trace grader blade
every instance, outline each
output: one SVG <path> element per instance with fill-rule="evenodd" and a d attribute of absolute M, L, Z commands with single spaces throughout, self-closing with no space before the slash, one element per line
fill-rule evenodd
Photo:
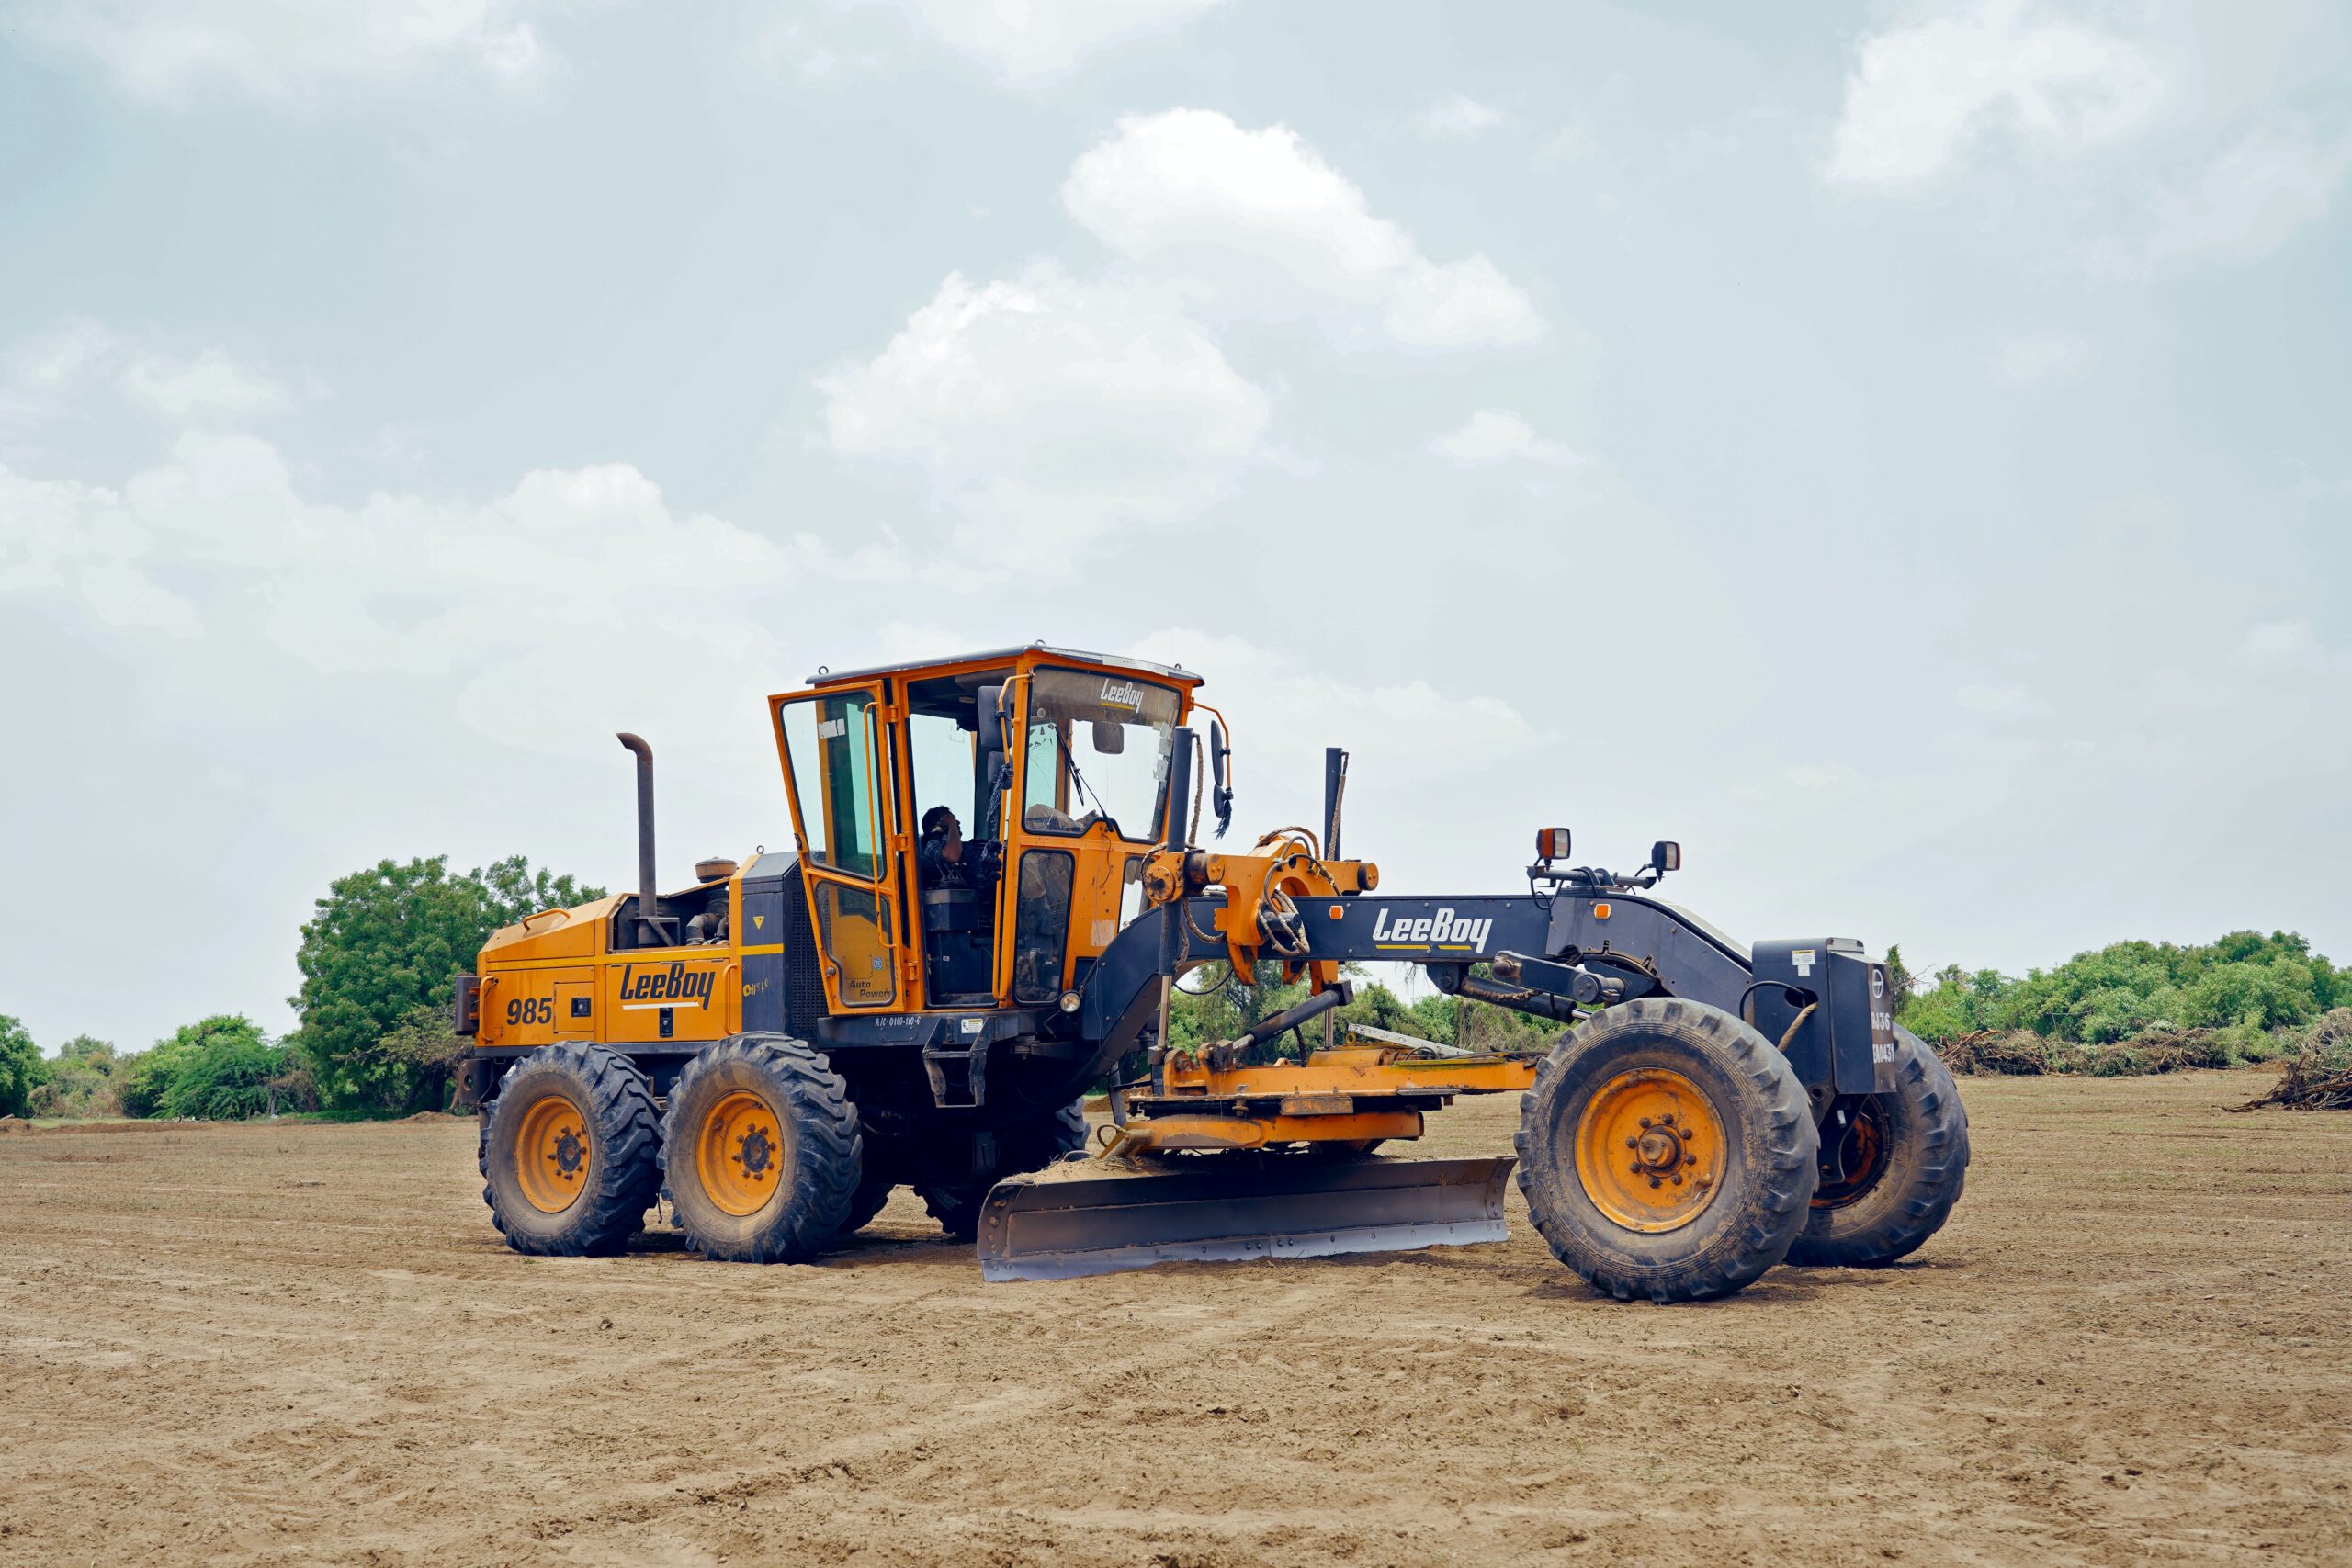
<path fill-rule="evenodd" d="M 1066 1279 L 1138 1269 L 1171 1261 L 1226 1261 L 1406 1250 L 1504 1241 L 1503 1194 L 1513 1156 L 1443 1160 L 1329 1159 L 1287 1155 L 1261 1157 L 1220 1156 L 1168 1161 L 1148 1169 L 1097 1173 L 1089 1167 L 1111 1162 L 1074 1162 L 998 1183 L 986 1201 L 978 1230 L 984 1280 Z"/>

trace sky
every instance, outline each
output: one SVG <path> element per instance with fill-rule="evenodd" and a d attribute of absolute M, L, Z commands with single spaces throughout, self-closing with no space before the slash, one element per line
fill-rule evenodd
<path fill-rule="evenodd" d="M 50 1049 L 85 1031 L 132 1048 L 220 1010 L 290 1030 L 299 928 L 333 878 L 382 860 L 446 853 L 458 870 L 513 854 L 616 887 L 634 877 L 629 728 L 658 754 L 663 874 L 791 838 L 763 700 L 831 668 L 1039 640 L 1184 663 L 1234 722 L 1239 829 L 1311 819 L 1327 743 L 1352 750 L 1348 840 L 1396 892 L 1511 891 L 1542 825 L 1571 826 L 1581 860 L 1626 866 L 1665 837 L 1685 849 L 1667 893 L 1742 937 L 1855 935 L 1912 962 L 2022 971 L 2111 941 L 2288 928 L 2352 962 L 2352 15 L 2327 0 L 1476 6 L 1224 0 L 836 0 L 798 6 L 566 0 L 0 0 L 0 1004 Z"/>

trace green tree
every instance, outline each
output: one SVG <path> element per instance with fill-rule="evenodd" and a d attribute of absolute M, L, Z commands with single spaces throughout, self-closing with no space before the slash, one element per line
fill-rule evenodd
<path fill-rule="evenodd" d="M 1889 944 L 1885 961 L 1894 1011 L 1899 1015 L 1917 989 L 1917 977 L 1907 968 L 1898 944 Z"/>
<path fill-rule="evenodd" d="M 122 1113 L 135 1119 L 161 1114 L 164 1099 L 172 1087 L 179 1068 L 195 1049 L 201 1025 L 186 1026 L 172 1036 L 122 1060 L 116 1072 L 116 1090 Z"/>
<path fill-rule="evenodd" d="M 32 1094 L 32 1111 L 35 1115 L 74 1119 L 109 1116 L 119 1112 L 115 1076 L 121 1062 L 112 1043 L 84 1034 L 67 1042 L 48 1065 L 47 1078 Z"/>
<path fill-rule="evenodd" d="M 381 1045 L 417 1009 L 448 1009 L 458 972 L 472 968 L 481 944 L 492 931 L 543 908 L 567 907 L 604 897 L 602 890 L 580 886 L 571 876 L 532 871 L 523 857 L 514 857 L 463 875 L 449 874 L 446 855 L 400 863 L 388 860 L 334 881 L 302 930 L 297 962 L 303 980 L 292 1003 L 300 1021 L 293 1042 L 309 1067 L 322 1100 L 334 1110 L 396 1113 L 439 1091 L 433 1073 L 414 1058 L 386 1052 Z"/>
<path fill-rule="evenodd" d="M 422 1109 L 442 1109 L 448 1105 L 458 1066 L 469 1042 L 456 1032 L 450 1009 L 426 1006 L 414 1007 L 377 1043 L 379 1056 L 408 1073 L 412 1086 L 409 1101 Z"/>
<path fill-rule="evenodd" d="M 260 1115 L 274 1107 L 269 1087 L 290 1065 L 288 1049 L 271 1043 L 254 1022 L 240 1015 L 215 1015 L 177 1031 L 161 1089 L 155 1098 L 155 1114 L 175 1119 L 240 1120 Z"/>
<path fill-rule="evenodd" d="M 33 1093 L 46 1078 L 48 1066 L 29 1032 L 15 1016 L 0 1015 L 0 1115 L 23 1116 L 28 1112 Z"/>
<path fill-rule="evenodd" d="M 475 870 L 460 881 L 471 882 L 479 890 L 491 931 L 515 924 L 533 914 L 554 908 L 565 908 L 605 897 L 604 889 L 581 886 L 569 874 L 555 874 L 543 867 L 534 872 L 525 856 L 512 856 Z"/>
<path fill-rule="evenodd" d="M 1979 1029 L 2027 1030 L 2054 1041 L 2094 1045 L 2124 1042 L 2158 1028 L 2211 1027 L 2235 1031 L 2251 1049 L 2259 1034 L 2302 1025 L 2352 993 L 2352 975 L 2338 970 L 2296 932 L 2227 932 L 2212 943 L 2186 945 L 2128 941 L 2076 954 L 2064 964 L 2012 980 L 1987 969 L 1970 976 L 1953 964 L 1936 974 L 1934 986 L 1916 990 L 1898 1014 L 1903 1023 L 1938 1043 Z"/>

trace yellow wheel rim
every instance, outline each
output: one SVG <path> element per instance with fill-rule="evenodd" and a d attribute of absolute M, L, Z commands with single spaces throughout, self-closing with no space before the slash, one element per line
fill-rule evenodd
<path fill-rule="evenodd" d="M 1889 1155 L 1889 1143 L 1883 1112 L 1874 1100 L 1860 1100 L 1841 1136 L 1843 1177 L 1836 1180 L 1822 1179 L 1810 1206 L 1817 1210 L 1842 1208 L 1857 1201 L 1875 1186 Z"/>
<path fill-rule="evenodd" d="M 781 1133 L 782 1120 L 764 1099 L 752 1091 L 737 1090 L 721 1099 L 704 1119 L 696 1141 L 696 1175 L 705 1192 L 724 1213 L 739 1217 L 753 1214 L 773 1201 L 784 1181 L 786 1150 Z"/>
<path fill-rule="evenodd" d="M 560 1213 L 573 1205 L 586 1187 L 592 1147 L 588 1120 L 575 1102 L 560 1093 L 550 1093 L 532 1102 L 523 1112 L 514 1138 L 516 1180 L 527 1202 L 545 1213 Z"/>
<path fill-rule="evenodd" d="M 1586 1106 L 1576 1132 L 1576 1161 L 1579 1179 L 1592 1203 L 1612 1222 L 1632 1231 L 1655 1234 L 1677 1229 L 1698 1218 L 1721 1189 L 1726 1150 L 1723 1122 L 1706 1095 L 1689 1077 L 1662 1067 L 1624 1070 L 1600 1085 Z"/>

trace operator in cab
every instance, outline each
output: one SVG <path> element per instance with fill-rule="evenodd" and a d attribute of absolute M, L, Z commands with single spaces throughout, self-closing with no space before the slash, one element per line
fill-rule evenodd
<path fill-rule="evenodd" d="M 948 888 L 979 888 L 987 874 L 981 852 L 963 840 L 960 822 L 951 808 L 942 804 L 932 808 L 922 817 L 922 837 L 917 852 L 919 888 L 922 891 Z"/>

